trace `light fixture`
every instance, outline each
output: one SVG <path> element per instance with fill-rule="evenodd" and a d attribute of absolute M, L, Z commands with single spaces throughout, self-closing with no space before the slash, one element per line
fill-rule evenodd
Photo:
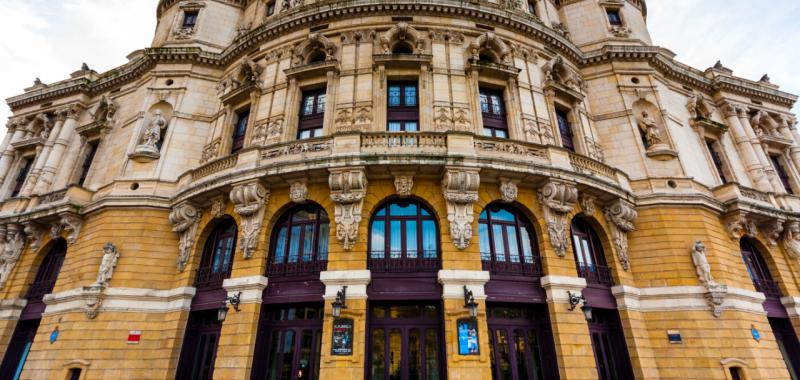
<path fill-rule="evenodd" d="M 223 322 L 226 319 L 229 309 L 227 305 L 229 303 L 232 305 L 235 311 L 239 312 L 240 310 L 239 306 L 241 302 L 240 298 L 242 293 L 238 292 L 237 294 L 228 297 L 224 300 L 222 305 L 218 309 L 218 314 L 217 318 L 219 322 Z"/>
<path fill-rule="evenodd" d="M 587 305 L 585 297 L 581 294 L 574 294 L 570 291 L 568 291 L 569 303 L 570 304 L 569 311 L 574 311 L 578 304 L 582 303 L 581 310 L 584 314 L 584 316 L 587 321 L 591 321 L 593 317 L 592 312 L 592 307 Z"/>
<path fill-rule="evenodd" d="M 338 318 L 341 314 L 341 309 L 347 309 L 346 302 L 346 292 L 347 286 L 342 286 L 341 290 L 337 291 L 336 299 L 332 304 L 332 311 L 333 317 Z"/>
<path fill-rule="evenodd" d="M 477 312 L 478 314 L 477 307 L 478 305 L 475 300 L 473 292 L 467 288 L 466 284 L 463 288 L 464 292 L 464 307 L 468 309 L 470 318 L 473 319 L 477 319 Z"/>

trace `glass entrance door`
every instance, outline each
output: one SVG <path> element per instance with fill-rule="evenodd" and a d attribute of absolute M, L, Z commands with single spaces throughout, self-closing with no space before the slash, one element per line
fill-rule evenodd
<path fill-rule="evenodd" d="M 442 345 L 441 316 L 440 307 L 436 304 L 394 304 L 390 305 L 373 305 L 370 309 L 368 348 L 367 379 L 374 380 L 438 380 L 446 378 L 444 371 L 444 362 Z"/>
<path fill-rule="evenodd" d="M 487 305 L 490 351 L 494 380 L 529 380 L 558 379 L 558 374 L 554 346 L 546 305 Z"/>
<path fill-rule="evenodd" d="M 209 380 L 213 378 L 214 367 L 222 324 L 217 318 L 217 309 L 190 312 L 183 344 L 181 356 L 176 379 Z"/>
<path fill-rule="evenodd" d="M 790 320 L 786 318 L 769 318 L 769 322 L 775 336 L 777 344 L 782 354 L 785 361 L 792 380 L 800 380 L 800 344 L 794 330 Z"/>
<path fill-rule="evenodd" d="M 257 379 L 280 380 L 319 380 L 319 373 L 324 309 L 322 305 L 305 305 L 297 306 L 265 305 L 262 311 L 262 322 L 260 327 L 252 378 Z"/>
<path fill-rule="evenodd" d="M 595 308 L 593 311 L 593 319 L 589 323 L 589 328 L 598 374 L 600 380 L 630 380 L 634 379 L 633 373 L 620 320 L 616 310 L 599 309 Z"/>

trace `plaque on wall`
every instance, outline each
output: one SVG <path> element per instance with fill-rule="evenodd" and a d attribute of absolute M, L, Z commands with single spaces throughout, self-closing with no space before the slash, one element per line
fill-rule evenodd
<path fill-rule="evenodd" d="M 478 330 L 476 321 L 471 319 L 461 319 L 457 321 L 457 329 L 458 341 L 459 355 L 478 355 L 480 354 L 478 338 Z"/>
<path fill-rule="evenodd" d="M 341 319 L 335 319 L 333 323 L 331 353 L 335 356 L 348 356 L 353 354 L 353 329 L 354 323 L 352 319 L 339 318 Z"/>

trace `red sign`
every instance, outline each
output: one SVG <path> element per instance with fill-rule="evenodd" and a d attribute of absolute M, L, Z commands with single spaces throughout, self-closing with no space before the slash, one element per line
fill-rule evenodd
<path fill-rule="evenodd" d="M 131 330 L 129 333 L 127 341 L 128 344 L 139 344 L 139 343 L 141 339 L 141 331 Z"/>

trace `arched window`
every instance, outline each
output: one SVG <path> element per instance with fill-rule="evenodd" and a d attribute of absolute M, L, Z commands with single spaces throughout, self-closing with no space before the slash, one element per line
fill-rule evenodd
<path fill-rule="evenodd" d="M 575 257 L 578 274 L 586 280 L 589 284 L 612 285 L 612 280 L 609 267 L 607 267 L 601 242 L 597 234 L 587 221 L 576 217 L 571 224 L 571 231 L 573 250 Z"/>
<path fill-rule="evenodd" d="M 328 216 L 323 208 L 315 204 L 297 206 L 287 211 L 279 220 L 273 229 L 270 257 L 268 264 L 268 277 L 288 275 L 317 273 L 326 269 L 328 256 L 329 221 Z"/>
<path fill-rule="evenodd" d="M 752 280 L 757 291 L 764 293 L 766 297 L 781 298 L 781 293 L 777 284 L 773 279 L 770 273 L 766 262 L 756 247 L 747 239 L 745 238 L 740 240 L 740 250 L 750 277 Z"/>
<path fill-rule="evenodd" d="M 505 205 L 493 204 L 486 207 L 480 215 L 479 222 L 479 234 L 481 257 L 484 270 L 488 270 L 494 273 L 519 274 L 542 276 L 539 253 L 532 227 L 525 217 L 516 209 Z"/>
<path fill-rule="evenodd" d="M 58 239 L 50 249 L 42 261 L 40 265 L 33 283 L 31 285 L 26 296 L 29 303 L 43 300 L 43 296 L 52 292 L 59 273 L 64 261 L 67 249 L 67 245 L 66 241 L 62 239 Z"/>
<path fill-rule="evenodd" d="M 221 287 L 222 281 L 230 276 L 235 249 L 238 230 L 235 222 L 231 217 L 227 217 L 220 221 L 208 237 L 206 241 L 200 266 L 198 272 L 195 286 L 198 288 L 204 288 Z"/>
<path fill-rule="evenodd" d="M 378 272 L 402 272 L 435 271 L 439 270 L 439 235 L 436 221 L 431 212 L 417 201 L 411 200 L 396 200 L 388 203 L 379 208 L 372 218 L 370 225 L 369 248 L 369 269 Z"/>
<path fill-rule="evenodd" d="M 405 43 L 396 43 L 392 50 L 393 55 L 394 54 L 412 54 L 414 53 L 413 49 L 409 44 Z"/>

